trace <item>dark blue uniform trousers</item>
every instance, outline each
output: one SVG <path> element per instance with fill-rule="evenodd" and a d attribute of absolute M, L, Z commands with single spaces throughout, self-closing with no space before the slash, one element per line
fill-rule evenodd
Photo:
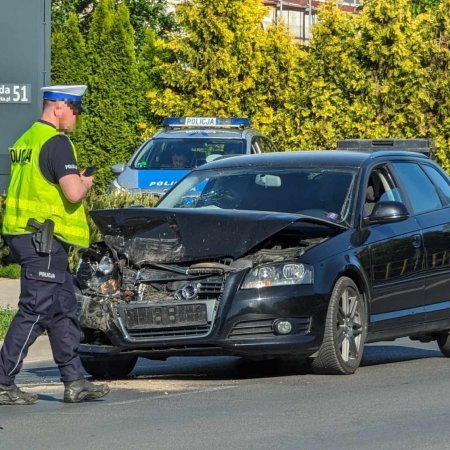
<path fill-rule="evenodd" d="M 46 329 L 50 342 L 54 360 L 60 371 L 62 381 L 67 382 L 83 379 L 83 373 L 80 358 L 76 353 L 80 340 L 80 328 L 77 316 L 77 304 L 74 292 L 72 277 L 68 270 L 68 254 L 67 249 L 58 239 L 53 239 L 51 256 L 37 252 L 32 241 L 32 235 L 22 235 L 9 238 L 10 251 L 21 266 L 21 290 L 19 302 L 19 310 L 13 320 L 5 338 L 0 354 L 0 384 L 10 385 L 14 384 L 15 376 L 19 373 L 30 346 Z"/>

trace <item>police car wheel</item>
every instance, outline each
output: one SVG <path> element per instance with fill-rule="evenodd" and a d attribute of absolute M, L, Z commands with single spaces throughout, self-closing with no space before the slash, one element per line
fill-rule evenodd
<path fill-rule="evenodd" d="M 89 358 L 90 359 L 80 358 L 84 369 L 88 374 L 97 379 L 106 379 L 121 378 L 125 377 L 131 373 L 135 366 L 137 361 L 137 357 L 125 358 L 112 357 L 110 358 L 95 359 Z"/>

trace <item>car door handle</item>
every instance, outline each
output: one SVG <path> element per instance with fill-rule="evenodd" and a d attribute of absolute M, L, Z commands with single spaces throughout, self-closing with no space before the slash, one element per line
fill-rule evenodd
<path fill-rule="evenodd" d="M 412 244 L 414 248 L 420 248 L 422 244 L 421 235 L 419 234 L 415 234 L 417 235 L 412 236 L 411 241 L 412 239 Z"/>

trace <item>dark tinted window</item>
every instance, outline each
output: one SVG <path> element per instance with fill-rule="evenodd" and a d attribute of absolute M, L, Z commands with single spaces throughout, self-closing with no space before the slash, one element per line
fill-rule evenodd
<path fill-rule="evenodd" d="M 439 208 L 442 206 L 441 202 L 434 186 L 428 177 L 421 169 L 418 164 L 412 163 L 394 163 L 393 165 L 402 183 L 406 190 L 415 214 Z"/>
<path fill-rule="evenodd" d="M 251 143 L 251 153 L 253 154 L 257 154 L 261 153 L 261 150 L 259 142 L 257 137 L 253 137 Z"/>
<path fill-rule="evenodd" d="M 442 198 L 445 199 L 446 203 L 450 203 L 450 187 L 448 177 L 444 175 L 435 168 L 431 166 L 427 165 L 423 165 L 422 167 L 433 182 Z"/>
<path fill-rule="evenodd" d="M 275 148 L 269 139 L 265 137 L 261 136 L 255 138 L 261 151 L 261 152 L 266 153 L 271 152 L 275 152 L 276 150 Z"/>
<path fill-rule="evenodd" d="M 143 145 L 133 160 L 132 167 L 138 169 L 149 169 L 190 168 L 197 167 L 218 157 L 231 154 L 240 154 L 244 153 L 245 145 L 245 141 L 241 139 L 216 139 L 212 138 L 198 139 L 194 138 L 184 139 L 176 138 L 178 139 L 152 139 Z"/>

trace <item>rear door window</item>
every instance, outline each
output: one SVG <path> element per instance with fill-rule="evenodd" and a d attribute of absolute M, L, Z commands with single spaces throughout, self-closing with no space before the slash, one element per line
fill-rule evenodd
<path fill-rule="evenodd" d="M 251 143 L 251 153 L 254 154 L 258 154 L 262 153 L 262 152 L 259 145 L 258 138 L 259 137 L 253 137 Z"/>
<path fill-rule="evenodd" d="M 276 150 L 275 148 L 269 139 L 263 136 L 256 136 L 255 139 L 261 152 L 264 153 L 275 152 Z"/>
<path fill-rule="evenodd" d="M 416 214 L 440 208 L 442 205 L 441 201 L 432 182 L 420 167 L 418 164 L 406 162 L 396 162 L 392 164 L 402 184 L 405 188 L 415 214 Z"/>
<path fill-rule="evenodd" d="M 422 167 L 426 173 L 430 178 L 436 187 L 442 199 L 444 199 L 445 203 L 448 204 L 450 203 L 450 186 L 448 177 L 440 172 L 434 167 L 429 165 L 424 164 Z"/>

